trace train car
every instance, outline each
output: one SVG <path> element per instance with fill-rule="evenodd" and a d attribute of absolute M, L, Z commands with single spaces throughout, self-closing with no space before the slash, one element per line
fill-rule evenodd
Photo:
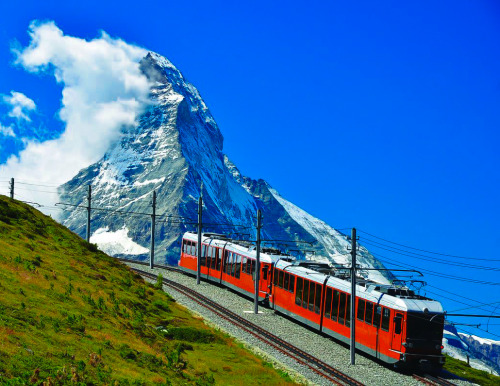
<path fill-rule="evenodd" d="M 200 262 L 201 268 L 201 277 L 205 280 L 226 286 L 246 296 L 254 296 L 255 288 L 256 253 L 255 248 L 252 244 L 242 241 L 235 243 L 221 235 L 208 233 L 204 233 L 202 237 L 202 250 Z M 197 273 L 198 235 L 188 231 L 183 238 L 181 250 L 181 257 L 179 263 L 179 268 L 189 273 Z M 271 272 L 273 264 L 281 257 L 261 252 L 260 259 L 261 260 L 259 300 L 269 302 L 271 283 Z"/>
<path fill-rule="evenodd" d="M 439 370 L 445 362 L 441 352 L 444 320 L 444 310 L 439 302 L 416 294 L 407 288 L 381 284 L 360 278 L 357 282 L 355 320 L 357 349 L 386 363 L 401 367 L 414 368 L 424 365 L 426 369 Z M 344 343 L 350 343 L 351 311 L 351 282 L 345 271 L 335 269 L 328 265 L 305 261 L 296 261 L 290 256 L 282 255 L 276 250 L 261 253 L 261 278 L 259 292 L 259 299 L 267 302 L 271 308 Z M 249 243 L 233 241 L 220 235 L 204 234 L 202 239 L 201 278 L 229 287 L 245 296 L 254 297 L 255 260 L 256 256 L 255 247 Z M 197 271 L 197 233 L 184 234 L 179 268 L 192 274 Z"/>

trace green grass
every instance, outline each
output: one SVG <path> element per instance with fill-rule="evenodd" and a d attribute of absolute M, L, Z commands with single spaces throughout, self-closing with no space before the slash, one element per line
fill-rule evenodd
<path fill-rule="evenodd" d="M 268 365 L 225 334 L 209 327 L 161 290 L 161 278 L 156 284 L 148 284 L 126 266 L 101 252 L 96 248 L 40 212 L 17 201 L 0 196 L 0 384 L 75 384 L 175 384 L 211 385 L 216 384 L 245 385 L 257 384 L 284 385 L 293 383 L 287 374 Z"/>
<path fill-rule="evenodd" d="M 473 368 L 465 362 L 456 359 L 446 355 L 446 359 L 444 369 L 463 378 L 467 379 L 473 382 L 482 386 L 495 386 L 500 385 L 500 377 L 491 374 L 485 371 L 479 370 Z"/>

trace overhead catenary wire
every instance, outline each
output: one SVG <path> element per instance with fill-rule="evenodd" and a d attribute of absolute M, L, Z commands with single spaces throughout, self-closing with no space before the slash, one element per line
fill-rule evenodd
<path fill-rule="evenodd" d="M 471 260 L 475 260 L 496 261 L 500 261 L 500 259 L 492 259 L 478 258 L 461 256 L 430 251 L 405 245 L 388 240 L 359 229 L 357 230 L 361 232 L 371 236 L 380 240 L 382 240 L 396 245 L 415 250 L 422 252 L 430 253 L 432 254 L 457 258 Z"/>
<path fill-rule="evenodd" d="M 461 299 L 465 299 L 481 304 L 479 301 L 465 296 L 464 295 L 460 295 L 459 297 L 460 301 L 447 298 L 451 300 L 459 303 L 466 304 L 461 302 Z M 453 296 L 458 296 L 454 293 L 450 291 L 445 290 L 441 288 L 433 286 L 434 285 L 427 284 L 427 286 L 435 289 L 439 291 L 440 291 L 444 292 Z M 436 294 L 439 296 L 443 296 L 444 295 Z"/>
<path fill-rule="evenodd" d="M 397 266 L 404 267 L 409 267 L 414 268 L 433 276 L 436 276 L 453 280 L 465 281 L 477 284 L 490 285 L 500 285 L 500 282 L 492 282 L 480 280 L 457 276 L 439 273 L 431 270 L 408 264 L 404 265 L 399 264 L 394 260 L 376 253 L 372 253 L 372 255 L 377 256 L 383 262 L 389 262 Z"/>
<path fill-rule="evenodd" d="M 498 335 L 487 330 L 483 329 L 479 327 L 473 327 L 481 331 L 485 332 L 494 336 L 500 338 L 500 335 Z M 457 328 L 457 330 L 459 330 L 466 333 L 466 334 L 475 336 L 477 336 L 469 331 L 465 330 L 461 328 Z"/>
<path fill-rule="evenodd" d="M 500 268 L 494 267 L 479 266 L 477 265 L 465 263 L 458 262 L 454 262 L 449 260 L 445 260 L 429 256 L 418 254 L 415 256 L 412 255 L 415 254 L 411 252 L 405 253 L 399 252 L 373 244 L 372 242 L 363 239 L 363 244 L 367 244 L 372 246 L 378 248 L 394 253 L 405 256 L 413 258 L 422 260 L 429 261 L 440 264 L 452 265 L 460 267 L 475 269 L 483 270 L 496 271 L 500 271 Z"/>

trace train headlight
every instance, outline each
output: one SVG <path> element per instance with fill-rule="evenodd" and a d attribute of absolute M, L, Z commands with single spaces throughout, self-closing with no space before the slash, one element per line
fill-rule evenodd
<path fill-rule="evenodd" d="M 436 350 L 441 350 L 445 347 L 443 345 L 439 345 L 439 344 L 435 346 Z"/>

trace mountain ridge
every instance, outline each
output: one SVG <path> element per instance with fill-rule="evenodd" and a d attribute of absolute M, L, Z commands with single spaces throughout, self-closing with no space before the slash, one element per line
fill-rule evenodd
<path fill-rule="evenodd" d="M 344 235 L 286 200 L 265 181 L 244 176 L 223 152 L 223 136 L 208 108 L 196 89 L 170 61 L 155 53 L 149 52 L 139 65 L 151 82 L 151 103 L 139 118 L 137 127 L 123 129 L 121 137 L 98 162 L 84 169 L 60 188 L 62 200 L 73 205 L 85 205 L 86 186 L 92 185 L 93 192 L 92 201 L 95 206 L 109 211 L 95 211 L 92 219 L 93 239 L 105 248 L 106 235 L 114 239 L 119 230 L 140 247 L 150 248 L 150 218 L 131 216 L 126 218 L 110 211 L 114 208 L 142 213 L 151 212 L 150 201 L 153 190 L 157 192 L 157 212 L 163 216 L 157 227 L 155 254 L 159 261 L 177 262 L 180 251 L 180 237 L 186 231 L 195 228 L 172 219 L 188 219 L 183 222 L 196 222 L 197 202 L 201 190 L 204 202 L 204 223 L 223 225 L 207 226 L 205 230 L 235 234 L 255 227 L 256 211 L 261 208 L 264 218 L 263 239 L 292 240 L 289 244 L 280 246 L 284 249 L 303 249 L 302 241 L 315 241 L 315 257 L 309 253 L 309 257 L 338 264 L 349 264 L 348 242 Z M 85 232 L 85 215 L 71 209 L 62 219 L 63 224 L 81 235 Z M 359 248 L 358 263 L 369 267 L 384 268 L 364 247 Z M 387 283 L 393 276 L 387 272 L 368 271 L 365 275 L 376 281 Z M 299 257 L 304 258 L 307 253 L 299 253 Z"/>

